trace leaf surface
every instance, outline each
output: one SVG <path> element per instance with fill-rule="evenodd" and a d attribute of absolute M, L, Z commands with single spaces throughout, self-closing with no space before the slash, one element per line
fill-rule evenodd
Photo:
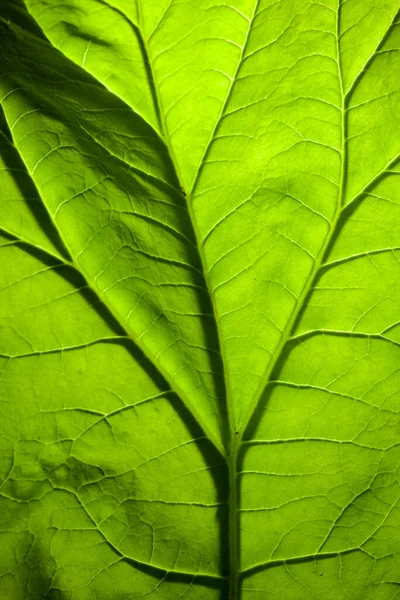
<path fill-rule="evenodd" d="M 0 283 L 1 515 L 0 592 L 7 599 L 125 600 L 129 598 L 216 600 L 396 600 L 400 583 L 399 441 L 400 401 L 400 242 L 399 1 L 391 0 L 308 2 L 301 0 L 237 0 L 233 3 L 106 0 L 29 0 L 3 4 L 0 10 L 0 168 L 3 195 L 0 201 Z"/>

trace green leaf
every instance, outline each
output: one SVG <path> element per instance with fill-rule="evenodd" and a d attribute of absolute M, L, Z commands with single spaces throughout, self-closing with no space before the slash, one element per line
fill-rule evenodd
<path fill-rule="evenodd" d="M 400 596 L 400 134 L 399 106 L 400 56 L 400 0 L 234 0 L 230 5 L 215 1 L 131 0 L 4 0 L 0 8 L 0 254 L 0 596 L 8 600 L 134 600 L 394 600 Z"/>

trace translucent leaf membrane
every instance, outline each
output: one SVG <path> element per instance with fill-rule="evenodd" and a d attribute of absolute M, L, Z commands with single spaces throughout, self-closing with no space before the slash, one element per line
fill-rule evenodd
<path fill-rule="evenodd" d="M 158 136 L 142 119 L 53 49 L 10 31 L 4 33 L 9 42 L 9 75 L 4 80 L 6 118 L 27 168 L 42 198 L 48 214 L 74 261 L 85 275 L 88 286 L 98 294 L 121 324 L 159 365 L 168 379 L 176 381 L 177 389 L 181 387 L 195 412 L 204 415 L 204 426 L 213 429 L 212 435 L 221 437 L 218 413 L 222 411 L 223 400 L 218 398 L 222 384 L 215 324 L 192 228 L 166 147 Z M 36 93 L 34 81 L 37 76 L 43 81 L 41 91 Z M 32 54 L 36 55 L 36 76 L 32 68 Z"/>
<path fill-rule="evenodd" d="M 224 481 L 225 466 L 204 435 L 162 379 L 129 339 L 119 334 L 115 321 L 85 289 L 72 267 L 59 263 L 47 265 L 42 256 L 35 257 L 26 246 L 2 244 L 2 303 L 12 314 L 3 313 L 0 363 L 2 404 L 1 471 L 1 595 L 12 598 L 43 597 L 53 588 L 56 598 L 95 598 L 99 592 L 104 598 L 126 597 L 128 588 L 151 596 L 156 588 L 163 598 L 178 597 L 188 588 L 195 598 L 202 598 L 202 576 L 217 588 L 221 563 L 219 529 L 221 507 L 224 502 L 215 483 Z M 191 531 L 195 525 L 199 532 L 196 543 L 192 544 Z M 169 581 L 168 572 L 175 573 L 174 583 Z M 213 598 L 218 593 L 207 588 Z"/>
<path fill-rule="evenodd" d="M 85 1 L 21 0 L 0 7 L 0 531 L 0 597 L 12 600 L 134 600 L 397 600 L 400 581 L 400 427 L 400 247 L 399 0 L 306 1 L 302 0 L 166 1 L 89 0 Z"/>

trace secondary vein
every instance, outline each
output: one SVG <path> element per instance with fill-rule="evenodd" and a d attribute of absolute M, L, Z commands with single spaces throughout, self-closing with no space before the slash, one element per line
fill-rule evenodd
<path fill-rule="evenodd" d="M 258 387 L 252 402 L 245 416 L 239 435 L 239 441 L 241 442 L 244 433 L 249 422 L 261 400 L 263 394 L 272 374 L 282 355 L 284 349 L 291 338 L 299 317 L 303 309 L 305 301 L 313 287 L 315 282 L 319 275 L 320 270 L 325 261 L 327 252 L 336 233 L 340 217 L 342 213 L 345 193 L 346 177 L 347 149 L 346 136 L 346 116 L 345 97 L 343 85 L 341 60 L 340 55 L 339 38 L 341 6 L 341 0 L 339 0 L 336 21 L 336 55 L 338 74 L 338 78 L 341 97 L 341 152 L 338 195 L 335 213 L 319 252 L 315 260 L 314 265 L 307 279 L 289 320 L 284 330 L 279 344 Z"/>

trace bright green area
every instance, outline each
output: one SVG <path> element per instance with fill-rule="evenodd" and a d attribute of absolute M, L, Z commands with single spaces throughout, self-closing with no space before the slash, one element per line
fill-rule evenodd
<path fill-rule="evenodd" d="M 230 3 L 214 0 L 3 0 L 0 11 L 0 599 L 11 600 L 398 600 L 400 590 L 400 0 L 234 0 Z"/>

